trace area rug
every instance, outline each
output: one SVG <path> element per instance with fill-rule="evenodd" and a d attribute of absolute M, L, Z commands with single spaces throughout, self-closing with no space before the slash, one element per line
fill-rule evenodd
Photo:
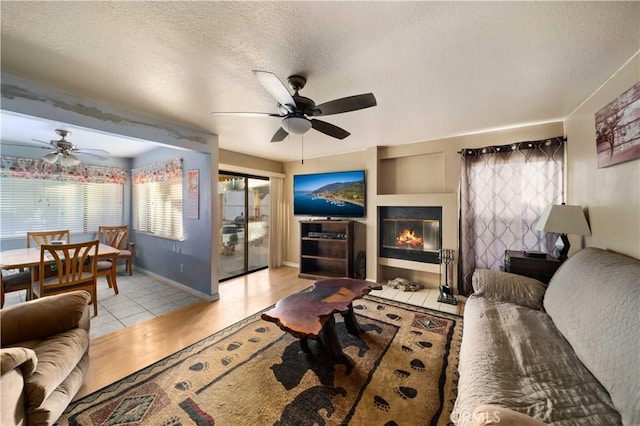
<path fill-rule="evenodd" d="M 264 321 L 256 314 L 109 386 L 72 403 L 57 424 L 82 425 L 219 425 L 223 426 L 254 425 L 447 425 L 456 395 L 458 358 L 463 323 L 460 317 L 375 297 L 368 297 L 354 301 L 354 309 L 363 332 L 359 338 L 349 335 L 339 314 L 335 316 L 338 336 L 345 353 L 354 361 L 355 367 L 348 373 L 343 365 L 330 365 L 322 356 L 321 348 L 312 340 L 309 344 L 311 354 L 302 352 L 299 340 L 280 330 L 275 324 Z"/>

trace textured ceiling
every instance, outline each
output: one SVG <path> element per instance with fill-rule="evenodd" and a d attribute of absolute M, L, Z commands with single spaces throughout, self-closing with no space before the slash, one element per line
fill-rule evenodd
<path fill-rule="evenodd" d="M 283 81 L 293 73 L 304 74 L 309 81 L 301 93 L 319 103 L 346 96 L 373 91 L 379 103 L 375 108 L 326 117 L 328 121 L 353 133 L 341 142 L 312 130 L 304 135 L 304 151 L 307 158 L 361 150 L 369 146 L 409 143 L 515 125 L 561 119 L 567 116 L 640 48 L 640 2 L 197 2 L 1 2 L 2 72 L 125 109 L 217 134 L 221 148 L 284 161 L 300 159 L 300 136 L 291 136 L 280 143 L 269 142 L 280 123 L 277 118 L 211 116 L 212 111 L 276 112 L 276 104 L 250 71 L 254 69 L 273 71 Z"/>

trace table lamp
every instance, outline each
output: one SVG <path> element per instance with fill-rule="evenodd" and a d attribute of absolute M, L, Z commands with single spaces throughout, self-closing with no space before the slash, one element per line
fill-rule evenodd
<path fill-rule="evenodd" d="M 555 246 L 560 252 L 558 259 L 562 261 L 566 260 L 570 244 L 567 234 L 586 235 L 591 235 L 590 229 L 583 212 L 581 206 L 577 205 L 554 204 L 547 207 L 541 216 L 534 229 L 540 231 L 556 233 L 560 234 Z"/>

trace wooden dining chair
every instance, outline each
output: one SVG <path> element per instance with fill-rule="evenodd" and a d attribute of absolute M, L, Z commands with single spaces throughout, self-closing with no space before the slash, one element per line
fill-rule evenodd
<path fill-rule="evenodd" d="M 108 258 L 99 258 L 97 264 L 97 276 L 105 276 L 109 287 L 114 289 L 114 294 L 119 294 L 119 291 L 117 283 L 117 275 L 116 271 L 119 255 Z M 115 234 L 108 244 L 109 245 L 116 248 L 122 244 L 122 240 L 126 237 L 126 231 L 121 230 Z"/>
<path fill-rule="evenodd" d="M 38 298 L 78 290 L 87 290 L 92 296 L 92 302 L 94 306 L 94 315 L 98 315 L 97 288 L 97 257 L 99 240 L 72 244 L 44 244 L 40 245 L 41 250 L 39 272 L 39 280 L 32 285 L 32 298 Z"/>
<path fill-rule="evenodd" d="M 119 249 L 120 253 L 118 256 L 117 261 L 126 260 L 126 270 L 131 277 L 132 273 L 132 260 L 135 256 L 135 243 L 129 242 L 129 228 L 126 224 L 119 226 L 99 226 L 98 233 L 98 237 L 103 243 Z M 118 234 L 122 232 L 125 234 L 120 237 L 120 239 Z M 118 237 L 120 242 L 115 242 Z"/>
<path fill-rule="evenodd" d="M 44 244 L 51 244 L 52 241 L 63 241 L 67 244 L 70 243 L 70 232 L 67 228 L 67 230 L 39 231 L 27 232 L 27 248 L 33 247 L 32 246 L 37 248 Z"/>
<path fill-rule="evenodd" d="M 13 273 L 3 269 L 2 268 L 0 276 L 0 308 L 4 307 L 5 299 L 5 293 L 26 290 L 26 299 L 27 301 L 31 299 L 31 287 L 32 283 L 30 271 L 22 269 Z"/>

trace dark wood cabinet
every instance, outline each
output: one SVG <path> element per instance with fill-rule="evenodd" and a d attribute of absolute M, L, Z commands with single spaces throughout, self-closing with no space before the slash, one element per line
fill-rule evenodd
<path fill-rule="evenodd" d="M 505 271 L 516 274 L 534 278 L 546 284 L 548 283 L 553 275 L 562 263 L 556 258 L 547 254 L 546 257 L 532 257 L 526 256 L 523 252 L 511 250 L 506 250 L 504 259 Z"/>
<path fill-rule="evenodd" d="M 312 221 L 301 221 L 301 236 L 299 277 L 304 278 L 316 279 L 340 277 L 354 277 L 354 222 L 346 220 L 316 220 Z"/>

